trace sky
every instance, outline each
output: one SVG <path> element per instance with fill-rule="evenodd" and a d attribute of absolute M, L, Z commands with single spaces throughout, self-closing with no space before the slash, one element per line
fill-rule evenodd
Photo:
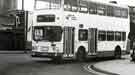
<path fill-rule="evenodd" d="M 122 4 L 131 6 L 135 6 L 135 0 L 93 0 L 91 1 L 96 1 L 108 3 L 110 1 L 117 1 L 118 4 Z M 28 10 L 32 11 L 34 6 L 34 0 L 24 0 L 25 5 L 24 6 L 25 9 Z M 18 0 L 18 5 L 19 7 L 17 8 L 21 9 L 21 0 Z"/>

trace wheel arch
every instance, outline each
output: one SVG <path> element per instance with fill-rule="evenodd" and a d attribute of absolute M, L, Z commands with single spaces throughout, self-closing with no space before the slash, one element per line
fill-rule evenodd
<path fill-rule="evenodd" d="M 77 61 L 82 61 L 80 62 L 85 61 L 86 57 L 86 50 L 85 46 L 79 46 L 77 49 L 76 56 L 75 56 Z"/>
<path fill-rule="evenodd" d="M 79 46 L 77 49 L 76 54 L 79 50 L 83 50 L 86 54 L 86 50 L 85 46 Z"/>
<path fill-rule="evenodd" d="M 114 57 L 117 59 L 121 59 L 122 51 L 120 46 L 119 45 L 115 47 L 114 53 Z"/>
<path fill-rule="evenodd" d="M 120 50 L 121 52 L 121 46 L 119 45 L 117 45 L 114 50 L 117 51 L 115 50 Z"/>

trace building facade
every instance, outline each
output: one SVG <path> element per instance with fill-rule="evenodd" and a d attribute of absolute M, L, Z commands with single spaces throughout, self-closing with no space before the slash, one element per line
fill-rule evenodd
<path fill-rule="evenodd" d="M 131 41 L 130 46 L 132 49 L 133 45 L 133 41 L 135 40 L 135 7 L 131 6 L 129 6 L 130 10 L 129 13 L 130 11 L 130 29 L 129 38 Z"/>

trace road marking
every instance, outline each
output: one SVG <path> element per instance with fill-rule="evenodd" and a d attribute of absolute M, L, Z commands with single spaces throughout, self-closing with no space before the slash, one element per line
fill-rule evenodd
<path fill-rule="evenodd" d="M 98 75 L 108 75 L 103 73 L 97 72 L 95 70 L 91 69 L 91 65 L 93 64 L 87 64 L 83 66 L 84 70 L 85 70 L 93 74 Z"/>

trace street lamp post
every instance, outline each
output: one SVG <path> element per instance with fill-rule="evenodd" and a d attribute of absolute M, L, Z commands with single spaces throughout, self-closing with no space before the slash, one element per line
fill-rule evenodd
<path fill-rule="evenodd" d="M 24 10 L 24 0 L 22 0 L 22 10 Z"/>

